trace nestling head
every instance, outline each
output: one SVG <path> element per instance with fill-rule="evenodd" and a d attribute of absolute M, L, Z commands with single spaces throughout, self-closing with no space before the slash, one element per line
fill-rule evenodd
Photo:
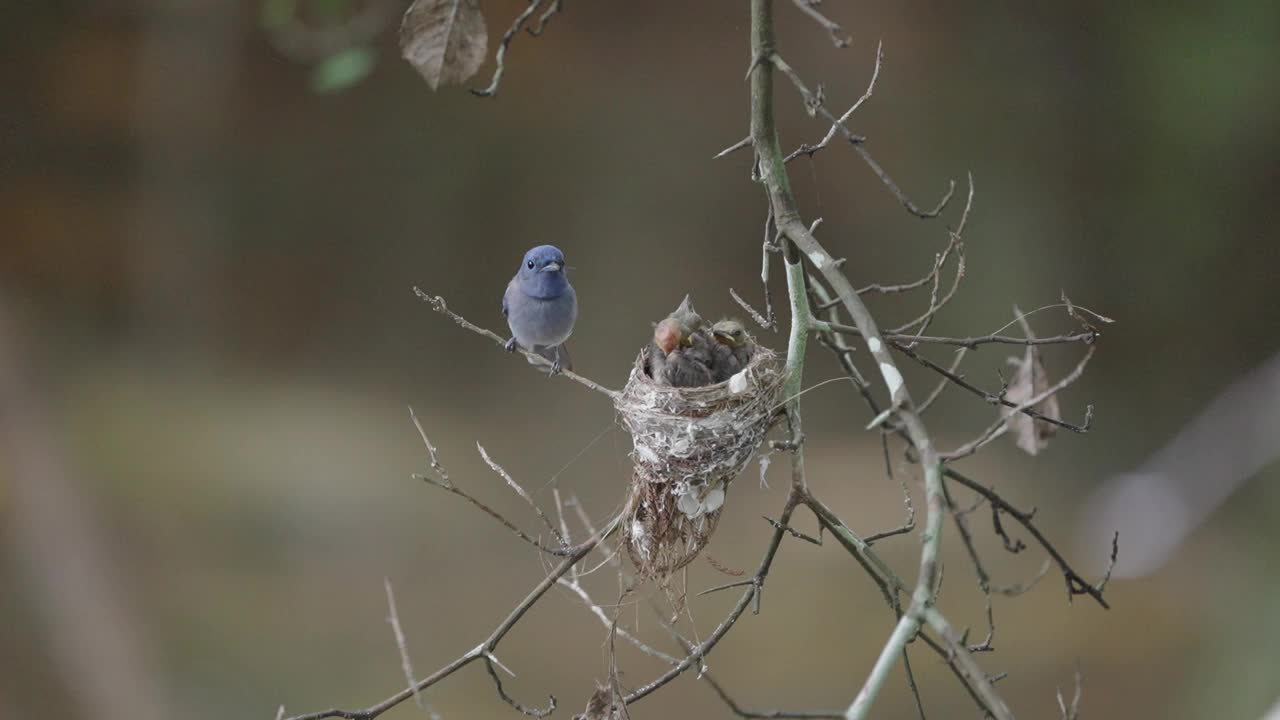
<path fill-rule="evenodd" d="M 656 324 L 654 332 L 654 343 L 663 353 L 669 353 L 682 343 L 683 339 L 679 322 L 672 318 L 667 318 Z"/>
<path fill-rule="evenodd" d="M 744 346 L 749 339 L 743 323 L 733 319 L 723 319 L 712 325 L 712 332 L 716 342 L 736 348 Z"/>

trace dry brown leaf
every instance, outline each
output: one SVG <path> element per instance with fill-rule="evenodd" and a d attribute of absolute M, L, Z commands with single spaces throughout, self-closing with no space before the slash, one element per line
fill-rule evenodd
<path fill-rule="evenodd" d="M 477 0 L 415 0 L 404 15 L 400 30 L 400 43 L 403 57 L 415 67 L 433 90 L 444 84 L 464 82 L 476 73 L 486 59 L 488 38 L 485 21 Z"/>
<path fill-rule="evenodd" d="M 1022 358 L 1011 357 L 1008 362 L 1015 367 L 1014 377 L 1009 384 L 1005 396 L 1008 401 L 1017 405 L 1021 405 L 1046 392 L 1051 386 L 1037 346 L 1029 344 Z M 1001 406 L 1001 415 L 1006 417 L 1009 430 L 1013 433 L 1018 447 L 1033 456 L 1048 445 L 1048 440 L 1056 433 L 1056 426 L 1042 420 L 1035 419 L 1021 412 L 1015 412 L 1011 407 Z M 1049 418 L 1059 420 L 1061 416 L 1056 395 L 1050 395 L 1030 408 Z M 1014 311 L 1028 339 L 1035 338 L 1022 313 L 1015 307 Z"/>

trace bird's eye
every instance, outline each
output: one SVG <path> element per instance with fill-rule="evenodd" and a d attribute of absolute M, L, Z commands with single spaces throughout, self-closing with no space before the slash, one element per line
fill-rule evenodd
<path fill-rule="evenodd" d="M 534 269 L 535 265 L 534 261 L 530 260 L 526 263 L 526 264 L 529 269 Z"/>

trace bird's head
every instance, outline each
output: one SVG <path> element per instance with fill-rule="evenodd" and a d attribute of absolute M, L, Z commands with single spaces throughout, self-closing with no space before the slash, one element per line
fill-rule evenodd
<path fill-rule="evenodd" d="M 686 295 L 682 302 L 678 307 L 669 317 L 678 321 L 684 330 L 686 335 L 692 335 L 692 333 L 705 327 L 705 322 L 692 306 L 690 297 Z"/>
<path fill-rule="evenodd" d="M 540 245 L 529 250 L 524 256 L 521 267 L 519 272 L 523 275 L 533 275 L 539 273 L 563 273 L 566 267 L 563 252 L 558 248 L 551 245 Z"/>
<path fill-rule="evenodd" d="M 665 353 L 670 353 L 679 345 L 684 344 L 685 339 L 679 323 L 674 318 L 667 318 L 655 325 L 654 336 L 654 343 Z"/>
<path fill-rule="evenodd" d="M 744 346 L 749 339 L 744 326 L 741 322 L 733 319 L 723 319 L 712 325 L 712 334 L 717 342 L 736 348 Z"/>

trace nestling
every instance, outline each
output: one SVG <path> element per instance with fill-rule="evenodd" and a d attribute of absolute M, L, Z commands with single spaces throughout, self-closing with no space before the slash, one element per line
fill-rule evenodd
<path fill-rule="evenodd" d="M 706 324 L 693 308 L 687 295 L 676 311 L 655 326 L 654 339 L 650 349 L 650 375 L 657 382 L 677 387 L 693 387 L 711 384 L 712 380 L 710 343 L 702 332 Z"/>
<path fill-rule="evenodd" d="M 712 369 L 715 383 L 725 381 L 747 366 L 754 352 L 754 342 L 747 333 L 743 323 L 734 319 L 722 319 L 714 324 L 711 329 L 714 342 L 712 346 Z"/>

